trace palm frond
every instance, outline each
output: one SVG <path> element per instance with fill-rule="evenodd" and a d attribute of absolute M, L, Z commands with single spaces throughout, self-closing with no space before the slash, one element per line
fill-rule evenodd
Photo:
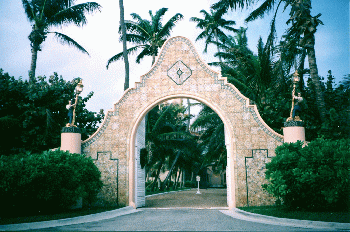
<path fill-rule="evenodd" d="M 28 0 L 22 0 L 22 4 L 23 6 L 28 19 L 29 19 L 30 23 L 31 22 L 35 21 L 35 14 L 33 9 L 32 4 L 29 3 Z"/>
<path fill-rule="evenodd" d="M 160 38 L 168 38 L 170 35 L 170 33 L 173 28 L 179 20 L 183 19 L 183 15 L 179 13 L 176 14 L 168 20 L 161 30 L 159 31 L 158 36 Z"/>
<path fill-rule="evenodd" d="M 207 35 L 207 31 L 203 31 L 197 36 L 196 41 L 200 40 L 206 37 Z"/>
<path fill-rule="evenodd" d="M 108 69 L 110 64 L 120 59 L 123 59 L 123 52 L 121 52 L 117 54 L 110 58 L 107 63 L 106 68 Z M 127 53 L 128 55 L 133 53 L 137 51 L 138 47 L 139 48 L 143 46 L 135 46 L 133 47 L 132 47 L 128 49 L 127 48 Z"/>
<path fill-rule="evenodd" d="M 151 26 L 149 22 L 148 21 L 144 21 L 141 23 L 134 22 L 132 21 L 126 20 L 125 22 L 125 26 L 128 33 L 129 34 L 133 34 L 143 36 L 146 40 L 146 38 L 150 38 L 152 36 L 151 31 Z"/>
<path fill-rule="evenodd" d="M 127 42 L 131 42 L 137 44 L 143 44 L 144 42 L 147 38 L 146 39 L 143 35 L 133 34 L 126 34 L 126 40 Z M 122 41 L 122 37 L 120 37 L 120 41 Z"/>
<path fill-rule="evenodd" d="M 202 26 L 204 21 L 204 20 L 197 17 L 192 17 L 191 16 L 190 21 L 195 22 L 197 22 L 196 28 L 197 27 L 201 29 L 204 27 Z"/>
<path fill-rule="evenodd" d="M 139 15 L 135 13 L 131 13 L 130 15 L 131 15 L 133 19 L 140 23 L 145 19 L 141 19 L 143 18 Z"/>
<path fill-rule="evenodd" d="M 261 18 L 272 9 L 274 5 L 276 0 L 265 0 L 260 6 L 251 13 L 250 14 L 245 20 L 247 22 L 253 21 L 254 20 L 258 18 Z"/>
<path fill-rule="evenodd" d="M 211 14 L 213 15 L 213 19 L 216 21 L 218 21 L 222 20 L 222 16 L 226 13 L 226 9 L 219 9 L 215 10 L 211 9 Z"/>
<path fill-rule="evenodd" d="M 153 55 L 151 49 L 149 45 L 144 45 L 144 49 L 139 53 L 136 59 L 136 63 L 140 63 L 141 60 L 146 56 L 151 56 Z"/>
<path fill-rule="evenodd" d="M 58 40 L 63 44 L 65 44 L 76 47 L 78 50 L 88 55 L 90 54 L 80 45 L 74 40 L 68 36 L 58 32 L 47 32 L 49 33 L 53 33 Z"/>
<path fill-rule="evenodd" d="M 168 10 L 168 8 L 162 8 L 158 10 L 154 16 L 152 15 L 151 14 L 152 27 L 152 31 L 155 32 L 159 31 L 162 27 L 162 18 L 164 15 Z"/>
<path fill-rule="evenodd" d="M 254 2 L 250 0 L 220 0 L 220 1 L 212 5 L 211 8 L 216 10 L 221 9 L 225 9 L 226 11 L 230 9 L 236 10 L 237 9 L 241 9 L 245 8 L 249 6 Z"/>
<path fill-rule="evenodd" d="M 101 5 L 95 2 L 88 2 L 86 3 L 78 4 L 62 10 L 58 12 L 48 19 L 49 20 L 49 24 L 53 26 L 59 26 L 67 24 L 73 23 L 78 26 L 86 25 L 87 21 L 86 15 L 87 13 L 91 13 L 102 10 L 101 9 Z"/>

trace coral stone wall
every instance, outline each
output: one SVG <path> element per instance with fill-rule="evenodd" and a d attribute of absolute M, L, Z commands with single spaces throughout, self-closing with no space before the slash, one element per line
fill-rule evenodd
<path fill-rule="evenodd" d="M 211 70 L 199 56 L 191 42 L 183 37 L 174 37 L 165 42 L 160 52 L 157 60 L 149 72 L 141 77 L 141 81 L 137 83 L 135 88 L 128 89 L 121 98 L 107 114 L 99 130 L 87 140 L 82 143 L 82 152 L 95 159 L 103 174 L 103 179 L 105 186 L 100 196 L 101 200 L 111 203 L 115 203 L 118 196 L 118 202 L 125 205 L 132 204 L 136 190 L 134 177 L 135 167 L 135 136 L 138 125 L 150 109 L 164 101 L 178 97 L 195 99 L 207 105 L 218 113 L 225 125 L 226 139 L 228 148 L 228 162 L 231 181 L 228 195 L 232 206 L 261 205 L 271 204 L 271 197 L 267 196 L 261 187 L 262 178 L 255 178 L 256 176 L 263 177 L 265 164 L 269 159 L 261 158 L 262 152 L 252 155 L 253 150 L 265 150 L 269 157 L 274 156 L 274 149 L 283 142 L 283 136 L 276 133 L 263 122 L 255 106 L 249 104 L 249 99 L 245 98 L 234 86 L 226 82 L 226 78 L 222 78 L 219 73 Z M 116 163 L 118 159 L 118 185 L 116 180 L 115 167 Z M 102 156 L 97 154 L 109 154 Z"/>

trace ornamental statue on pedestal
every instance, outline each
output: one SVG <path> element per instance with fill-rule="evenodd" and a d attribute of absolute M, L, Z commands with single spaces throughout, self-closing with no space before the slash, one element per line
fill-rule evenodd
<path fill-rule="evenodd" d="M 71 99 L 66 107 L 68 111 L 68 115 L 67 115 L 69 120 L 67 124 L 66 123 L 66 127 L 76 127 L 75 122 L 75 112 L 76 106 L 78 102 L 78 98 L 80 93 L 83 91 L 83 87 L 82 80 L 80 80 L 80 81 L 77 85 L 75 89 L 76 96 L 75 98 L 75 102 L 73 105 Z"/>
<path fill-rule="evenodd" d="M 292 105 L 289 118 L 287 118 L 286 122 L 293 121 L 297 121 L 302 122 L 302 120 L 300 118 L 301 108 L 300 103 L 304 100 L 302 99 L 300 91 L 296 96 L 296 90 L 297 84 L 300 80 L 297 70 L 293 75 L 293 81 L 292 100 Z"/>

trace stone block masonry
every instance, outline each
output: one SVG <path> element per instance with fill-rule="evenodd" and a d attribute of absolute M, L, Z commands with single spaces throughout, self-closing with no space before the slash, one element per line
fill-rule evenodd
<path fill-rule="evenodd" d="M 101 127 L 88 139 L 82 142 L 82 152 L 93 158 L 103 174 L 104 187 L 100 195 L 101 199 L 108 203 L 115 203 L 117 197 L 120 204 L 136 206 L 138 185 L 136 180 L 138 165 L 136 165 L 136 136 L 138 128 L 145 116 L 152 108 L 165 101 L 176 98 L 190 98 L 201 102 L 212 108 L 221 118 L 225 126 L 225 138 L 227 150 L 227 165 L 228 203 L 230 208 L 249 205 L 264 205 L 273 203 L 273 199 L 264 192 L 261 185 L 262 178 L 255 178 L 262 175 L 260 170 L 268 160 L 266 153 L 270 157 L 275 156 L 275 148 L 283 143 L 283 136 L 275 132 L 263 121 L 258 112 L 256 106 L 249 104 L 249 99 L 243 96 L 236 87 L 228 83 L 219 73 L 212 70 L 200 57 L 191 41 L 183 37 L 173 37 L 165 42 L 160 52 L 157 60 L 148 73 L 142 76 L 140 82 L 136 83 L 136 87 L 126 90 L 121 98 L 106 115 Z M 118 168 L 118 177 L 115 175 Z"/>

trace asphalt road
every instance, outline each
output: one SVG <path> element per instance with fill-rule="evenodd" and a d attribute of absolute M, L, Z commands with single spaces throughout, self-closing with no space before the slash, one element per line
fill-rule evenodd
<path fill-rule="evenodd" d="M 66 231 L 311 231 L 310 228 L 302 228 L 271 225 L 240 220 L 233 218 L 222 213 L 219 210 L 199 209 L 141 209 L 135 213 L 118 217 L 111 219 L 95 222 L 66 226 L 45 229 L 45 230 Z"/>
<path fill-rule="evenodd" d="M 225 214 L 227 212 L 226 193 L 226 189 L 209 189 L 205 190 L 200 190 L 202 194 L 196 194 L 196 190 L 186 191 L 161 195 L 153 196 L 146 198 L 146 207 L 138 209 L 133 213 L 104 220 L 71 225 L 54 227 L 40 230 L 67 231 L 318 231 L 310 228 L 291 226 L 285 226 L 270 224 L 260 223 L 233 217 Z"/>

